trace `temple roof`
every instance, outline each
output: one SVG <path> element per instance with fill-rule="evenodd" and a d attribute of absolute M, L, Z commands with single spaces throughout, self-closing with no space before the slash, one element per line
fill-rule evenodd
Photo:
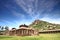
<path fill-rule="evenodd" d="M 25 25 L 21 25 L 18 27 L 28 27 L 28 26 L 24 24 Z"/>

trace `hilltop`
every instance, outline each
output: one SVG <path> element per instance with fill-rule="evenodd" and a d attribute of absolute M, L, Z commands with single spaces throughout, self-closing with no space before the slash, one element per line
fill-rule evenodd
<path fill-rule="evenodd" d="M 39 20 L 34 20 L 36 21 L 32 22 L 33 23 L 28 26 L 39 30 L 51 30 L 56 29 L 60 29 L 60 24 L 53 24 L 45 21 Z"/>

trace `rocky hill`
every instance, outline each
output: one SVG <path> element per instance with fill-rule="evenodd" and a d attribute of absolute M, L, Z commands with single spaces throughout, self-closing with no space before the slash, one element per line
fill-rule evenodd
<path fill-rule="evenodd" d="M 34 20 L 36 21 L 32 22 L 33 23 L 28 26 L 39 30 L 51 30 L 56 29 L 60 29 L 60 24 L 53 24 L 45 21 L 39 20 Z"/>

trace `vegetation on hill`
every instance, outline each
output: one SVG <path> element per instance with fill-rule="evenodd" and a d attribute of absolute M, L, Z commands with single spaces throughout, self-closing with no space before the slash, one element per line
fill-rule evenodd
<path fill-rule="evenodd" d="M 60 24 L 53 24 L 45 21 L 39 20 L 34 20 L 36 21 L 32 22 L 33 23 L 28 26 L 39 30 L 51 30 L 56 29 L 60 29 Z"/>

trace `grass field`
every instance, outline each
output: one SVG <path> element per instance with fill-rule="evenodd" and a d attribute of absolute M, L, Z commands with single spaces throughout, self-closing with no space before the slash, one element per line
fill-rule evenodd
<path fill-rule="evenodd" d="M 60 33 L 56 33 L 54 34 L 41 34 L 38 36 L 0 36 L 0 40 L 60 40 Z"/>

